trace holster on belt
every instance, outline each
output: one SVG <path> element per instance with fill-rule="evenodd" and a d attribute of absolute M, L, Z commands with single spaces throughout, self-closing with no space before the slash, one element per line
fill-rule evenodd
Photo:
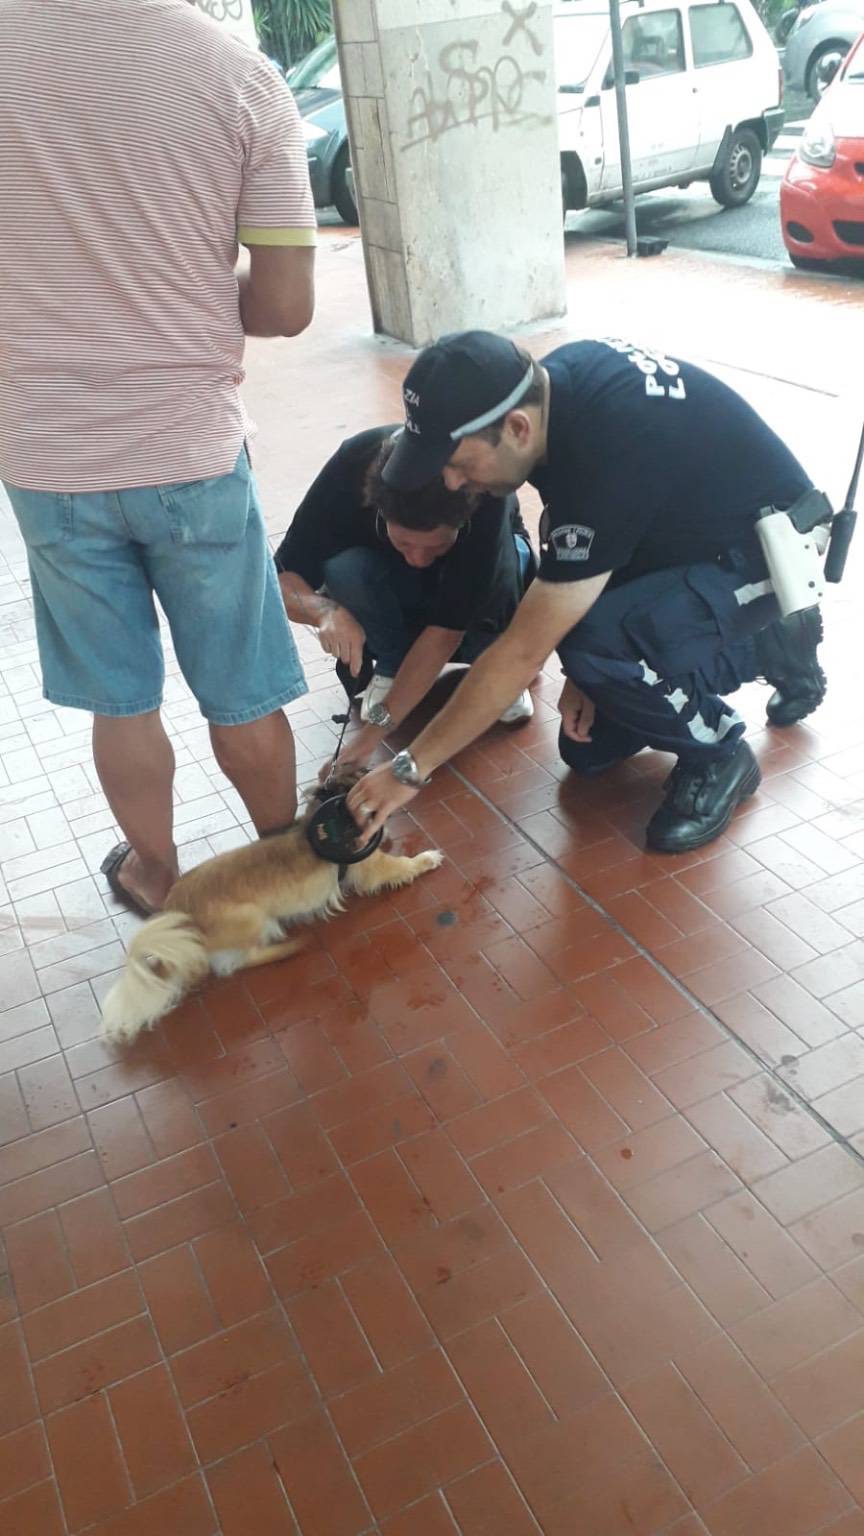
<path fill-rule="evenodd" d="M 756 530 L 776 598 L 784 616 L 819 605 L 824 595 L 826 581 L 823 561 L 830 539 L 833 510 L 825 494 L 812 488 L 787 509 L 765 508 L 758 513 Z"/>

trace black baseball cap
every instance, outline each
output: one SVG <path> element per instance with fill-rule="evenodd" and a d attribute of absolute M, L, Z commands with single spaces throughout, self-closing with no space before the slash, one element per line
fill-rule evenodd
<path fill-rule="evenodd" d="M 384 483 L 398 490 L 411 491 L 428 485 L 440 475 L 463 438 L 481 430 L 517 407 L 533 383 L 534 367 L 511 341 L 487 331 L 467 331 L 446 336 L 420 353 L 402 385 L 407 420 L 383 469 Z"/>

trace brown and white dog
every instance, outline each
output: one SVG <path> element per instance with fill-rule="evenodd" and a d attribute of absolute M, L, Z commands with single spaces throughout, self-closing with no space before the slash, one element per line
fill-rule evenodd
<path fill-rule="evenodd" d="M 303 938 L 286 935 L 286 927 L 343 911 L 345 894 L 367 895 L 412 883 L 419 876 L 438 867 L 444 855 L 433 849 L 414 856 L 397 856 L 378 850 L 362 862 L 349 865 L 341 881 L 339 867 L 318 857 L 308 843 L 305 830 L 311 811 L 286 831 L 210 859 L 179 878 L 169 892 L 162 912 L 147 921 L 133 938 L 127 953 L 125 970 L 102 1004 L 104 1036 L 115 1042 L 130 1042 L 140 1031 L 152 1027 L 210 974 L 221 976 L 286 958 L 306 947 Z M 338 792 L 331 783 L 327 795 Z M 312 802 L 324 797 L 318 790 Z"/>

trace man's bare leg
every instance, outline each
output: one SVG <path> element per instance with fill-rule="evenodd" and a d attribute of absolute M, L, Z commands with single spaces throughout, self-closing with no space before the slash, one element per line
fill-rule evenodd
<path fill-rule="evenodd" d="M 259 834 L 265 834 L 287 826 L 295 819 L 297 808 L 296 777 L 294 738 L 288 720 L 281 709 L 258 720 L 237 726 L 210 725 L 210 735 L 215 757 L 221 769 L 240 795 Z"/>
<path fill-rule="evenodd" d="M 93 717 L 93 750 L 95 766 L 108 803 L 132 850 L 116 876 L 123 889 L 146 907 L 158 910 L 179 873 L 173 834 L 173 793 L 174 753 L 158 712 L 128 717 Z M 242 726 L 211 726 L 211 741 L 218 764 L 242 797 L 259 834 L 280 828 L 293 822 L 297 810 L 294 740 L 287 718 L 281 711 Z"/>
<path fill-rule="evenodd" d="M 93 716 L 93 755 L 97 773 L 112 812 L 132 850 L 116 874 L 120 885 L 145 906 L 158 911 L 179 873 L 173 836 L 172 796 L 175 756 L 158 711 L 127 717 Z"/>

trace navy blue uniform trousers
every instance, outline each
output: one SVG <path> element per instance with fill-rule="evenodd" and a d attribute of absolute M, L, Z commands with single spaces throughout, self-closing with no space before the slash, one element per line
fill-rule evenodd
<path fill-rule="evenodd" d="M 688 766 L 731 755 L 745 728 L 743 718 L 723 700 L 759 673 L 754 636 L 780 615 L 762 561 L 731 553 L 724 562 L 678 567 L 645 575 L 604 592 L 585 617 L 557 647 L 564 672 L 594 702 L 596 713 L 591 743 L 577 744 L 561 733 L 559 743 L 562 759 L 579 774 L 594 774 L 648 746 L 673 753 Z"/>
<path fill-rule="evenodd" d="M 364 629 L 367 647 L 383 676 L 394 677 L 417 638 L 432 621 L 442 624 L 440 574 L 436 564 L 422 568 L 411 567 L 389 544 L 378 550 L 352 546 L 324 563 L 325 590 L 338 603 L 345 607 Z M 500 627 L 492 622 L 468 630 L 452 660 L 470 664 L 499 637 Z M 521 535 L 513 533 L 524 587 L 532 561 L 531 547 Z"/>

